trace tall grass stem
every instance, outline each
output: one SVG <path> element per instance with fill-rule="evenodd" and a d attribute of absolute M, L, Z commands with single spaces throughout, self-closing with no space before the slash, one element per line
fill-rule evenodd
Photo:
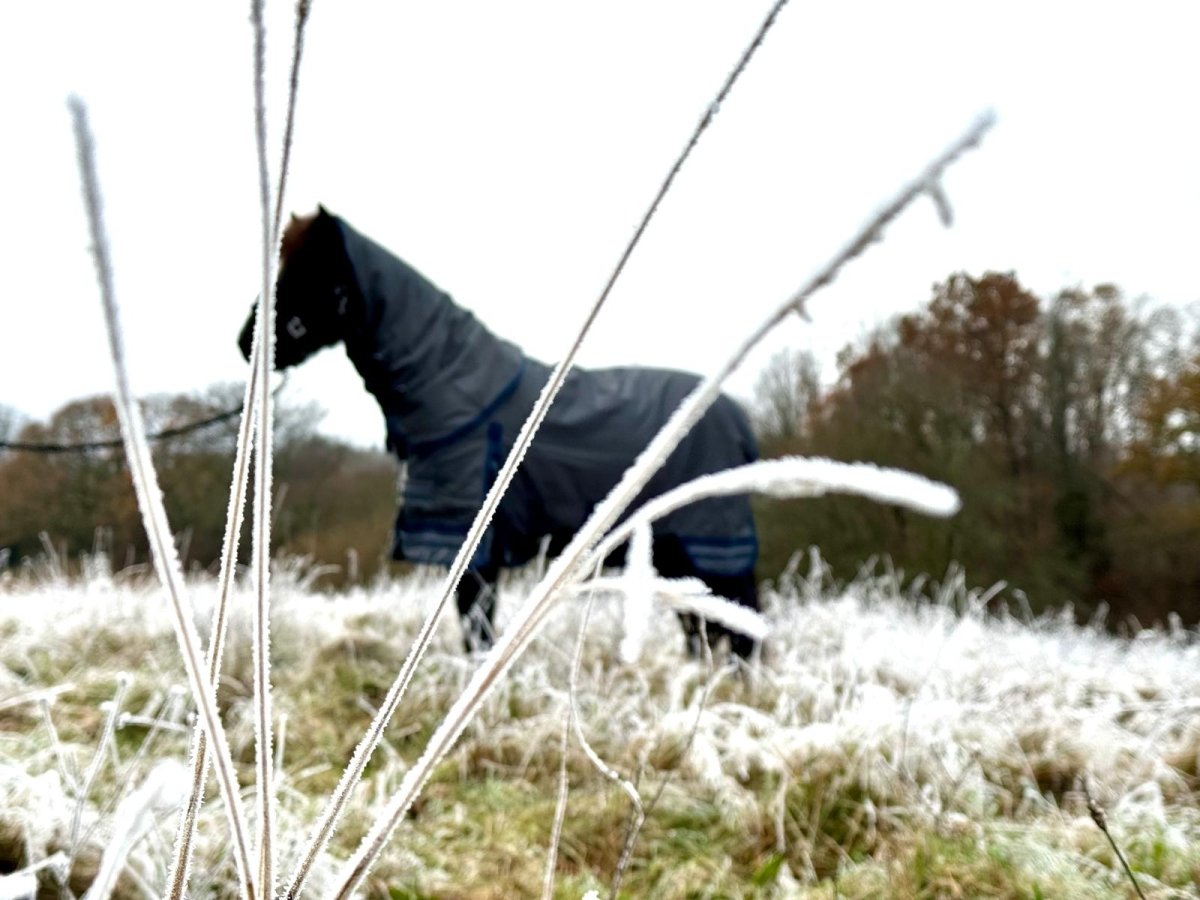
<path fill-rule="evenodd" d="M 275 895 L 274 850 L 274 786 L 270 668 L 270 549 L 273 460 L 273 402 L 270 391 L 259 390 L 256 410 L 256 441 L 252 563 L 254 576 L 254 599 L 252 621 L 252 648 L 256 790 L 258 829 L 258 884 L 261 898 L 271 898 Z M 263 19 L 264 0 L 251 0 L 251 21 L 254 37 L 254 116 L 261 222 L 261 290 L 256 323 L 261 350 L 256 373 L 261 386 L 267 385 L 274 365 L 274 283 L 273 262 L 278 248 L 274 233 L 267 151 L 265 96 L 265 27 Z"/>
<path fill-rule="evenodd" d="M 177 639 L 190 686 L 206 730 L 217 750 L 214 761 L 230 828 L 230 850 L 238 877 L 241 897 L 254 898 L 248 831 L 240 804 L 239 791 L 230 749 L 218 712 L 212 683 L 202 668 L 199 637 L 195 627 L 193 608 L 185 593 L 182 573 L 169 527 L 140 412 L 133 399 L 125 363 L 124 344 L 114 290 L 107 236 L 103 222 L 101 197 L 96 173 L 94 144 L 84 102 L 73 96 L 70 101 L 85 206 L 116 380 L 116 406 L 134 486 L 157 573 L 170 600 Z"/>
<path fill-rule="evenodd" d="M 161 732 L 176 727 L 184 734 L 188 731 L 176 725 L 175 721 L 180 715 L 183 705 L 184 691 L 173 688 L 160 706 L 158 713 L 151 719 L 123 713 L 117 720 L 118 730 L 130 724 L 146 725 L 148 729 L 132 758 L 125 763 L 117 780 L 117 786 L 112 795 L 102 808 L 100 817 L 84 835 L 82 840 L 85 844 L 98 828 L 102 819 L 108 815 L 128 792 L 135 776 Z"/>
<path fill-rule="evenodd" d="M 758 492 L 781 497 L 812 497 L 830 493 L 855 494 L 886 503 L 904 506 L 929 515 L 946 516 L 956 513 L 960 505 L 957 493 L 948 486 L 902 470 L 879 467 L 868 463 L 847 463 L 821 458 L 782 457 L 758 461 L 696 478 L 646 502 L 602 540 L 591 554 L 601 561 L 641 529 L 676 510 L 705 498 L 741 493 Z"/>
<path fill-rule="evenodd" d="M 870 218 L 854 237 L 747 337 L 718 372 L 708 377 L 687 397 L 583 525 L 526 600 L 429 740 L 425 752 L 406 774 L 398 790 L 339 875 L 334 896 L 348 899 L 386 844 L 393 829 L 431 775 L 434 767 L 445 756 L 489 693 L 532 640 L 559 596 L 591 561 L 589 550 L 602 538 L 683 438 L 720 394 L 722 384 L 766 334 L 791 313 L 803 310 L 805 301 L 833 280 L 839 271 L 881 237 L 886 226 L 917 197 L 923 195 L 964 152 L 977 145 L 995 120 L 990 112 L 977 119 L 964 134 Z"/>
<path fill-rule="evenodd" d="M 125 672 L 118 675 L 114 696 L 108 707 L 103 728 L 89 765 L 77 793 L 75 808 L 73 814 L 69 842 L 70 865 L 72 864 L 80 846 L 80 831 L 83 809 L 104 761 L 105 755 L 113 738 L 124 697 L 130 683 L 130 678 Z"/>
<path fill-rule="evenodd" d="M 641 829 L 661 800 L 673 776 L 673 772 L 668 772 L 659 785 L 649 803 L 644 806 L 632 820 L 610 885 L 610 900 L 618 900 L 621 883 L 631 861 L 634 848 Z M 701 695 L 698 699 L 696 712 L 676 768 L 681 767 L 695 741 L 708 699 L 717 680 L 714 676 L 714 667 L 712 649 L 707 636 L 707 629 L 702 619 L 700 628 L 705 666 L 705 676 Z"/>
<path fill-rule="evenodd" d="M 548 849 L 542 896 L 543 900 L 552 900 L 558 853 L 569 793 L 568 757 L 571 733 L 575 726 L 576 712 L 574 693 L 582 658 L 585 637 L 593 605 L 594 593 L 590 593 L 584 607 L 570 669 L 568 695 L 560 738 L 560 761 L 558 790 L 555 812 Z"/>
<path fill-rule="evenodd" d="M 286 893 L 289 900 L 298 896 L 317 856 L 329 840 L 351 794 L 411 680 L 412 675 L 428 647 L 437 623 L 474 555 L 498 506 L 541 423 L 565 380 L 582 343 L 679 172 L 764 39 L 787 0 L 777 0 L 713 100 L 706 109 L 624 249 L 598 298 L 589 310 L 575 338 L 552 372 L 516 439 L 450 567 L 437 602 L 427 618 L 386 697 L 353 754 L 340 780 L 316 824 Z"/>
<path fill-rule="evenodd" d="M 228 610 L 236 573 L 236 563 L 244 515 L 248 481 L 258 373 L 256 362 L 261 351 L 256 329 L 252 339 L 251 364 L 246 386 L 237 442 L 218 580 L 218 599 L 213 611 L 209 645 L 206 656 L 208 676 L 215 692 L 218 685 L 228 626 Z M 167 900 L 183 900 L 189 880 L 195 827 L 203 800 L 208 768 L 207 736 L 201 722 L 197 722 L 191 743 L 190 757 L 192 761 L 193 783 L 191 794 L 183 806 L 176 832 L 172 866 L 168 884 Z"/>
<path fill-rule="evenodd" d="M 279 240 L 290 159 L 293 142 L 296 103 L 306 27 L 311 10 L 312 0 L 296 0 L 295 15 L 295 25 L 293 37 L 293 52 L 289 77 L 288 100 L 274 213 L 272 233 L 275 241 Z"/>
<path fill-rule="evenodd" d="M 49 739 L 58 772 L 64 786 L 69 790 L 76 791 L 80 789 L 81 780 L 73 760 L 66 752 L 50 712 L 51 700 L 44 696 L 38 699 L 39 711 Z"/>
<path fill-rule="evenodd" d="M 1104 834 L 1139 898 L 1147 900 L 1124 854 L 1109 829 L 1106 814 L 1103 808 L 1093 797 L 1088 780 L 1085 778 L 1083 782 L 1084 792 L 1090 816 L 1097 826 Z"/>

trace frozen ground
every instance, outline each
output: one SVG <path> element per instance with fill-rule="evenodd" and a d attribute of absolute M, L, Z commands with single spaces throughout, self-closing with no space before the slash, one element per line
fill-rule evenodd
<path fill-rule="evenodd" d="M 887 575 L 833 586 L 816 565 L 814 574 L 784 579 L 764 596 L 772 632 L 762 664 L 748 674 L 687 661 L 672 614 L 656 612 L 640 660 L 620 663 L 619 604 L 601 599 L 592 614 L 577 693 L 582 733 L 602 760 L 636 786 L 649 812 L 622 878 L 622 897 L 1127 897 L 1135 890 L 1087 808 L 1086 784 L 1147 897 L 1200 897 L 1200 640 L 1184 629 L 1120 639 L 1058 619 L 1031 621 L 985 616 L 982 597 L 957 582 L 907 595 Z M 69 888 L 79 896 L 103 868 L 103 851 L 124 839 L 133 849 L 115 881 L 115 896 L 157 896 L 164 882 L 175 822 L 171 790 L 186 759 L 184 679 L 164 601 L 151 581 L 131 573 L 112 577 L 101 564 L 71 584 L 50 570 L 0 584 L 0 874 L 44 864 L 34 876 L 48 892 L 69 868 Z M 563 607 L 443 764 L 366 885 L 370 897 L 540 897 L 556 799 L 571 653 L 580 620 L 578 605 Z M 284 872 L 401 661 L 437 581 L 415 578 L 332 596 L 312 592 L 299 569 L 275 578 L 273 661 Z M 365 832 L 472 669 L 447 621 L 388 732 L 350 813 L 308 888 L 314 897 Z M 629 834 L 630 798 L 595 768 L 574 738 L 568 752 L 569 800 L 558 859 L 556 896 L 577 898 L 592 888 L 606 895 Z M 244 784 L 253 780 L 248 610 L 234 625 L 220 701 Z M 220 803 L 209 788 L 192 896 L 229 896 L 234 891 Z M 216 589 L 203 577 L 190 582 L 202 632 Z M 116 730 L 100 756 L 95 754 L 119 691 Z M 17 896 L 29 877 L 0 877 L 0 897 Z M 501 604 L 509 610 L 528 582 L 513 579 Z"/>

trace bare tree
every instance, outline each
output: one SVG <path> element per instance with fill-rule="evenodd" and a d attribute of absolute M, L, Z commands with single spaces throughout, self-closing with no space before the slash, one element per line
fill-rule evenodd
<path fill-rule="evenodd" d="M 15 409 L 6 405 L 0 404 L 0 441 L 14 440 L 23 422 L 23 416 Z"/>
<path fill-rule="evenodd" d="M 819 398 L 821 389 L 818 364 L 810 351 L 785 348 L 774 354 L 759 376 L 754 390 L 754 418 L 756 430 L 764 443 L 795 441 L 806 433 L 810 409 Z"/>

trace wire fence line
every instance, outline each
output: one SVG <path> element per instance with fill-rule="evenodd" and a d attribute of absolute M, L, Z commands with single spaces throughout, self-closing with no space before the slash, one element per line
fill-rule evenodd
<path fill-rule="evenodd" d="M 82 453 L 108 449 L 123 450 L 123 440 L 119 438 L 77 442 L 40 442 L 0 440 L 0 452 L 4 451 L 49 454 Z M 163 441 L 187 435 L 238 417 L 242 414 L 243 406 L 239 405 L 187 423 L 182 425 L 165 428 L 147 435 L 149 441 Z M 275 388 L 276 396 L 283 389 L 286 383 L 286 379 Z"/>

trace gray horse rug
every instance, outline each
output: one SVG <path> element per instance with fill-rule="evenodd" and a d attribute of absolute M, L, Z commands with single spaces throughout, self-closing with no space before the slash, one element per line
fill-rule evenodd
<path fill-rule="evenodd" d="M 306 226 L 302 237 L 287 246 L 277 288 L 277 368 L 298 363 L 318 349 L 340 341 L 383 412 L 389 449 L 408 465 L 394 536 L 393 557 L 418 563 L 449 565 L 551 370 L 512 343 L 491 333 L 477 318 L 402 260 L 323 209 L 312 220 L 293 220 Z M 520 566 L 534 557 L 548 540 L 551 552 L 561 549 L 700 379 L 693 374 L 654 368 L 573 369 L 519 468 L 471 565 L 490 578 L 498 567 Z M 695 574 L 724 596 L 758 607 L 752 576 L 758 545 L 748 496 L 735 496 L 705 499 L 670 514 L 654 524 L 656 566 L 667 575 Z M 756 460 L 757 447 L 744 410 L 723 395 L 682 441 L 632 506 L 696 477 Z M 242 351 L 249 357 L 253 314 L 241 336 Z"/>

